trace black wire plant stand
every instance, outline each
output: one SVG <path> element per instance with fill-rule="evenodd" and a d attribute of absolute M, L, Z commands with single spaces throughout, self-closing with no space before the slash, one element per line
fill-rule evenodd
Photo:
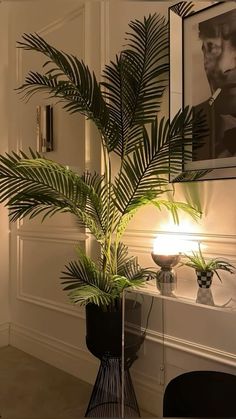
<path fill-rule="evenodd" d="M 110 312 L 107 316 L 108 323 L 110 320 L 112 324 L 107 323 L 105 328 L 105 313 L 100 313 L 102 318 L 99 318 L 98 309 L 94 306 L 90 308 L 94 312 L 91 317 L 90 309 L 86 309 L 87 335 L 86 340 L 87 346 L 91 353 L 100 360 L 100 365 L 92 392 L 85 415 L 85 417 L 140 417 L 140 412 L 130 372 L 130 368 L 138 357 L 138 352 L 144 341 L 149 318 L 152 309 L 153 299 L 148 312 L 145 328 L 141 329 L 141 315 L 142 303 L 129 299 L 123 299 L 123 303 L 126 305 L 127 321 L 128 327 L 123 329 L 124 346 L 122 352 L 122 309 L 112 317 Z M 115 333 L 112 337 L 112 344 L 109 350 L 104 350 L 106 344 L 105 341 L 110 332 Z M 99 329 L 100 323 L 104 322 L 100 327 L 104 327 L 104 337 Z M 96 322 L 90 331 L 90 322 L 92 325 L 92 320 Z M 94 337 L 89 334 L 94 332 Z M 96 321 L 94 317 L 96 312 Z M 125 323 L 123 318 L 123 325 Z"/>

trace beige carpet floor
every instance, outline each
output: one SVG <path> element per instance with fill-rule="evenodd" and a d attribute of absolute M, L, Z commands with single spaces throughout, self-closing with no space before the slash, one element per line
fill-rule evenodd
<path fill-rule="evenodd" d="M 0 348 L 0 414 L 3 419 L 77 419 L 83 417 L 88 403 L 91 392 L 91 386 L 88 384 L 66 373 L 11 346 Z"/>

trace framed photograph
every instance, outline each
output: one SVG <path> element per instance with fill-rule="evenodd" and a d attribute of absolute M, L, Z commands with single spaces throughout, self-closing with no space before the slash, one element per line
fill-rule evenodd
<path fill-rule="evenodd" d="M 198 114 L 204 118 L 207 128 L 205 134 L 199 139 L 193 122 L 192 127 L 192 141 L 190 145 L 186 145 L 183 137 L 182 158 L 176 171 L 176 160 L 173 164 L 170 152 L 170 167 L 171 174 L 170 181 L 208 180 L 215 179 L 236 178 L 236 1 L 231 1 L 215 3 L 207 7 L 197 5 L 186 14 L 180 12 L 182 3 L 177 4 L 169 9 L 170 35 L 170 120 L 172 120 L 179 110 L 184 110 L 188 105 L 192 111 L 193 121 Z M 175 170 L 171 170 L 174 163 Z"/>

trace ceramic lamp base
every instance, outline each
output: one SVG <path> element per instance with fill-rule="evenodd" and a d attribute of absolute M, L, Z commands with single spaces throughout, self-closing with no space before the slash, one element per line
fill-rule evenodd
<path fill-rule="evenodd" d="M 171 295 L 172 293 L 176 288 L 177 281 L 177 277 L 175 271 L 173 270 L 173 266 L 175 266 L 179 263 L 180 259 L 180 255 L 179 254 L 175 255 L 159 255 L 152 253 L 152 257 L 154 261 L 157 265 L 161 267 L 161 269 L 157 272 L 156 281 L 157 288 L 160 290 L 163 295 Z"/>
<path fill-rule="evenodd" d="M 161 269 L 161 270 L 157 272 L 156 281 L 156 285 L 159 290 L 164 294 L 166 295 L 170 295 L 173 291 L 175 291 L 177 283 L 177 277 L 175 271 L 172 269 L 166 270 L 168 269 Z"/>

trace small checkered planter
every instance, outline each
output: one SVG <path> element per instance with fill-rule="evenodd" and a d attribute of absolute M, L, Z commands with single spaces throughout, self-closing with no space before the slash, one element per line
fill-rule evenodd
<path fill-rule="evenodd" d="M 214 272 L 210 271 L 200 271 L 196 270 L 197 280 L 198 284 L 200 288 L 210 288 L 210 287 L 212 283 L 212 279 Z"/>

